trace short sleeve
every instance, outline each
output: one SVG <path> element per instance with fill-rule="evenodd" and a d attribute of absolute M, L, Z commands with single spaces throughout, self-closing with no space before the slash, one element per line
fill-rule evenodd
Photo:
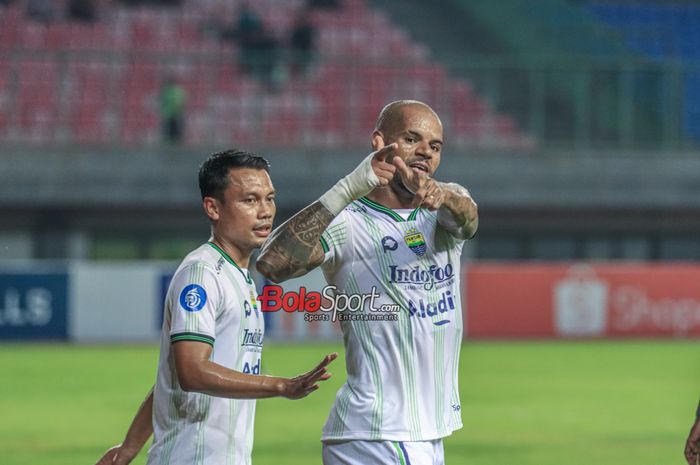
<path fill-rule="evenodd" d="M 187 340 L 203 342 L 213 346 L 216 336 L 215 322 L 222 295 L 219 283 L 214 272 L 205 263 L 195 263 L 182 269 L 174 276 L 170 286 L 168 298 L 171 304 L 171 316 L 170 337 L 171 343 Z"/>
<path fill-rule="evenodd" d="M 319 238 L 325 254 L 323 265 L 324 269 L 336 267 L 343 255 L 343 252 L 347 250 L 345 246 L 349 240 L 350 232 L 350 223 L 348 219 L 349 212 L 346 209 L 336 216 Z"/>

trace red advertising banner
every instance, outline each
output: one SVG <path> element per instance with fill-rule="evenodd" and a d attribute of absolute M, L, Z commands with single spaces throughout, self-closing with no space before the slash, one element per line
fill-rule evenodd
<path fill-rule="evenodd" d="M 644 336 L 677 337 L 700 335 L 700 265 L 686 264 L 629 264 L 476 264 L 468 266 L 463 281 L 463 300 L 466 316 L 465 337 L 523 338 L 574 337 L 574 338 Z"/>

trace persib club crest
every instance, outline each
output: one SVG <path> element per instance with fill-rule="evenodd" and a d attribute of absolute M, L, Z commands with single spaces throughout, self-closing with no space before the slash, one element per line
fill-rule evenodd
<path fill-rule="evenodd" d="M 427 250 L 426 245 L 423 234 L 415 228 L 410 228 L 404 236 L 404 239 L 409 248 L 418 256 L 423 256 Z"/>

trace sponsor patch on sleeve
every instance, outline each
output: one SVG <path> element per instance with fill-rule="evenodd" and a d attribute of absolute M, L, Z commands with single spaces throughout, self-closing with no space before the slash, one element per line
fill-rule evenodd
<path fill-rule="evenodd" d="M 206 303 L 207 299 L 206 291 L 200 286 L 196 284 L 191 284 L 183 288 L 180 295 L 179 300 L 181 306 L 185 311 L 192 312 L 200 311 Z"/>

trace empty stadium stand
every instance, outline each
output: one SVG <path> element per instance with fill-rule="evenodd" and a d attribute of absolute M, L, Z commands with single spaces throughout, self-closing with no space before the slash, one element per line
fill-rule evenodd
<path fill-rule="evenodd" d="M 420 43 L 416 43 L 383 12 L 370 8 L 364 0 L 345 0 L 338 10 L 315 10 L 310 14 L 318 32 L 318 52 L 309 74 L 286 78 L 272 89 L 242 71 L 238 63 L 238 46 L 209 32 L 209 25 L 222 20 L 232 22 L 240 1 L 186 0 L 180 8 L 133 8 L 105 1 L 98 2 L 99 20 L 92 24 L 76 23 L 60 19 L 48 24 L 39 24 L 25 17 L 21 1 L 0 9 L 0 141 L 38 144 L 61 143 L 145 145 L 160 143 L 160 128 L 158 96 L 161 85 L 167 76 L 174 76 L 187 92 L 185 144 L 229 144 L 279 146 L 366 146 L 378 110 L 389 101 L 400 98 L 414 98 L 430 103 L 441 115 L 452 144 L 462 146 L 517 148 L 533 147 L 535 139 L 518 128 L 511 116 L 497 112 L 467 79 L 454 77 Z M 305 0 L 262 0 L 252 3 L 269 30 L 281 42 L 288 36 L 295 16 L 304 8 Z"/>
<path fill-rule="evenodd" d="M 700 5 L 678 2 L 624 3 L 610 2 L 589 2 L 587 9 L 603 23 L 616 30 L 630 49 L 657 62 L 667 60 L 676 62 L 679 68 L 685 104 L 682 110 L 683 131 L 687 135 L 700 142 L 700 68 L 697 63 L 700 58 Z M 661 101 L 660 105 L 667 105 L 668 101 Z"/>

